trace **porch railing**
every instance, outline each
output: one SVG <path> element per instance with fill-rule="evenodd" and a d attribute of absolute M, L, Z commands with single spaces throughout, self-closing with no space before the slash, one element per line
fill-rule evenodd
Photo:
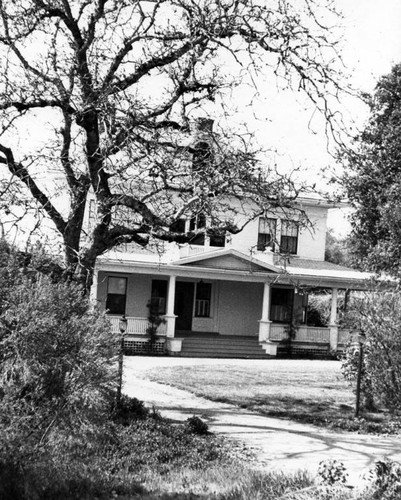
<path fill-rule="evenodd" d="M 294 340 L 302 342 L 319 343 L 330 343 L 330 328 L 320 327 L 301 326 L 297 328 Z M 270 340 L 279 341 L 283 340 L 288 338 L 288 326 L 284 325 L 272 324 L 270 328 Z"/>
<path fill-rule="evenodd" d="M 146 335 L 146 331 L 149 326 L 149 321 L 147 318 L 139 317 L 126 317 L 127 321 L 127 327 L 126 334 Z M 111 324 L 112 333 L 120 333 L 119 326 L 120 316 L 107 316 Z M 158 326 L 157 334 L 161 336 L 165 336 L 167 330 L 166 325 L 167 324 L 163 323 Z"/>
<path fill-rule="evenodd" d="M 213 250 L 213 248 L 206 247 L 204 246 L 190 245 L 186 245 L 181 247 L 180 246 L 179 253 L 180 258 L 184 258 L 203 253 Z"/>

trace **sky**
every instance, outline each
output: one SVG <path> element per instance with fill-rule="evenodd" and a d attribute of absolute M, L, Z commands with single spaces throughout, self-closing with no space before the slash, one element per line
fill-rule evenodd
<path fill-rule="evenodd" d="M 372 92 L 378 79 L 383 75 L 389 73 L 393 65 L 401 61 L 401 0 L 336 0 L 336 4 L 344 16 L 343 60 L 351 74 L 351 82 L 354 87 L 368 92 Z M 279 105 L 273 108 L 271 129 L 276 143 L 289 163 L 300 167 L 304 172 L 307 179 L 314 179 L 321 188 L 327 187 L 325 177 L 330 177 L 332 171 L 336 169 L 335 160 L 327 151 L 327 143 L 322 128 L 314 128 L 312 119 L 312 131 L 308 126 L 313 110 L 302 110 L 302 104 L 298 108 L 295 103 L 296 95 L 281 96 Z M 355 98 L 342 103 L 349 113 L 349 117 L 355 121 L 354 132 L 365 123 L 368 117 L 368 108 Z M 340 214 L 349 214 L 348 209 L 341 212 L 332 210 L 329 216 L 329 224 L 338 235 L 343 236 L 351 229 L 346 219 Z"/>
<path fill-rule="evenodd" d="M 394 64 L 401 61 L 401 0 L 334 0 L 344 15 L 344 32 L 342 57 L 350 77 L 349 81 L 355 89 L 359 89 L 365 92 L 372 92 L 378 79 L 383 75 L 389 72 Z M 281 92 L 275 96 L 275 102 L 268 103 L 269 109 L 270 127 L 266 126 L 265 142 L 272 141 L 284 156 L 295 166 L 300 166 L 306 171 L 308 176 L 334 164 L 334 160 L 327 152 L 327 143 L 322 124 L 313 113 L 313 108 L 308 106 L 305 100 L 295 93 L 289 92 Z M 345 114 L 348 125 L 355 119 L 354 130 L 363 125 L 368 116 L 368 108 L 356 98 L 345 99 L 340 104 Z M 280 162 L 285 163 L 284 157 Z"/>
<path fill-rule="evenodd" d="M 372 92 L 378 79 L 389 72 L 394 64 L 401 62 L 401 0 L 336 0 L 345 17 L 344 59 L 348 66 L 353 69 L 353 85 L 365 91 Z M 332 211 L 329 215 L 329 224 L 337 234 L 344 236 L 350 229 L 346 219 L 337 211 Z M 369 115 L 366 107 L 355 104 L 355 119 L 359 125 L 363 125 Z M 344 210 L 343 214 L 347 215 L 350 210 Z M 328 157 L 328 165 L 332 163 Z"/>

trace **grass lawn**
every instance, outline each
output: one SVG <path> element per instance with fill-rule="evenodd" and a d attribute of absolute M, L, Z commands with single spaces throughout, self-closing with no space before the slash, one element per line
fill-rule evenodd
<path fill-rule="evenodd" d="M 385 413 L 361 413 L 361 419 L 357 420 L 353 418 L 355 403 L 355 396 L 351 387 L 344 380 L 341 373 L 340 362 L 323 360 L 272 360 L 266 361 L 246 360 L 226 361 L 222 359 L 213 363 L 201 364 L 201 360 L 197 360 L 192 367 L 188 364 L 164 367 L 147 370 L 144 375 L 151 380 L 174 386 L 215 401 L 228 402 L 263 414 L 331 427 L 368 432 L 389 432 L 399 429 L 399 425 L 389 422 L 389 416 Z"/>

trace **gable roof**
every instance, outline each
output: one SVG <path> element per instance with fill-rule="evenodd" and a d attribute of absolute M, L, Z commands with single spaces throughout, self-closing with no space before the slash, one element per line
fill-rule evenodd
<path fill-rule="evenodd" d="M 260 260 L 242 253 L 231 248 L 227 249 L 224 249 L 198 254 L 188 257 L 182 258 L 172 264 L 184 266 L 195 265 L 198 267 L 208 268 L 225 269 L 240 271 L 257 272 L 268 272 L 279 273 L 281 272 L 280 268 L 274 265 Z"/>

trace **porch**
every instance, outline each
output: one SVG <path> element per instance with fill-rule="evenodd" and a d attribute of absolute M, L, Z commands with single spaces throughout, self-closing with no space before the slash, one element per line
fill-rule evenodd
<path fill-rule="evenodd" d="M 173 338 L 167 338 L 167 323 L 161 323 L 157 330 L 157 339 L 152 348 L 152 354 L 164 354 L 168 351 L 174 354 L 186 357 L 208 357 L 231 358 L 267 359 L 274 357 L 263 348 L 256 333 L 252 336 L 238 335 L 222 335 L 215 332 L 178 331 Z M 268 340 L 277 346 L 277 352 L 278 356 L 289 354 L 301 356 L 306 355 L 318 357 L 326 357 L 332 352 L 330 341 L 332 332 L 330 327 L 317 327 L 302 325 L 296 328 L 289 344 L 289 325 L 271 323 Z M 148 341 L 147 330 L 149 326 L 149 318 L 141 317 L 127 317 L 126 330 L 124 337 L 124 343 L 125 351 L 129 354 L 141 354 L 148 352 Z M 348 330 L 338 329 L 337 350 L 341 351 L 351 335 Z M 113 334 L 120 334 L 120 317 L 114 316 L 108 316 Z"/>
<path fill-rule="evenodd" d="M 177 263 L 165 265 L 161 263 L 121 262 L 105 265 L 95 276 L 94 297 L 109 314 L 113 333 L 119 334 L 119 319 L 124 315 L 127 319 L 125 338 L 126 349 L 130 352 L 143 352 L 144 345 L 149 351 L 149 316 L 156 315 L 164 320 L 158 327 L 154 347 L 157 352 L 167 352 L 174 355 L 185 355 L 190 342 L 206 342 L 206 338 L 213 337 L 209 351 L 224 343 L 230 352 L 229 338 L 235 340 L 248 339 L 250 345 L 256 344 L 257 350 L 263 349 L 265 354 L 274 356 L 285 350 L 289 353 L 312 351 L 336 352 L 345 342 L 346 333 L 338 329 L 338 297 L 339 289 L 349 290 L 354 283 L 345 281 L 336 276 L 322 279 L 320 272 L 305 270 L 305 275 L 292 274 L 234 251 L 223 251 L 212 257 L 205 258 L 185 257 Z M 328 299 L 324 321 L 309 317 L 308 304 L 310 294 L 323 289 Z"/>

